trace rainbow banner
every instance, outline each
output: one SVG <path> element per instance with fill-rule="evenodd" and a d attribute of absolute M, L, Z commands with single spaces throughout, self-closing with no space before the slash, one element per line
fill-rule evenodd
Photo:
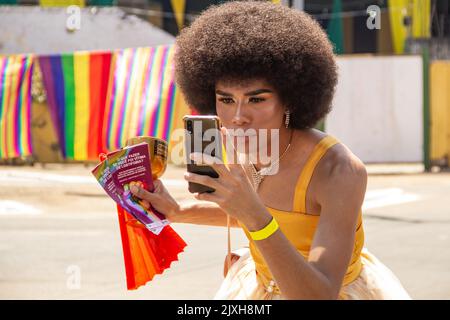
<path fill-rule="evenodd" d="M 47 98 L 52 118 L 59 140 L 63 157 L 67 159 L 78 160 L 97 160 L 99 153 L 106 151 L 102 140 L 102 126 L 104 115 L 106 97 L 111 64 L 111 53 L 95 52 L 76 52 L 71 54 L 45 56 L 39 57 L 39 64 L 41 68 L 44 84 L 47 94 Z"/>
<path fill-rule="evenodd" d="M 31 79 L 33 68 L 34 56 L 16 55 L 10 56 L 0 56 L 0 158 L 13 158 L 31 155 L 32 151 L 31 142 L 31 131 L 30 127 L 31 115 Z"/>
<path fill-rule="evenodd" d="M 123 147 L 128 138 L 141 135 L 158 137 L 170 142 L 170 134 L 173 129 L 183 127 L 182 120 L 183 115 L 191 113 L 174 82 L 173 62 L 174 46 L 159 46 L 150 48 L 133 48 L 116 51 L 113 57 L 114 74 L 109 82 L 108 96 L 106 105 L 103 136 L 108 150 L 113 150 Z"/>

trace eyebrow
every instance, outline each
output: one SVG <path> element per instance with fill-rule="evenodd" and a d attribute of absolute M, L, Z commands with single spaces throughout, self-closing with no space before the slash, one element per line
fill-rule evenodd
<path fill-rule="evenodd" d="M 264 93 L 271 93 L 274 91 L 267 89 L 256 89 L 258 90 L 251 91 L 244 94 L 245 96 L 249 96 L 256 95 Z M 216 90 L 216 94 L 218 94 L 224 96 L 233 96 L 233 94 L 225 92 L 220 90 Z"/>

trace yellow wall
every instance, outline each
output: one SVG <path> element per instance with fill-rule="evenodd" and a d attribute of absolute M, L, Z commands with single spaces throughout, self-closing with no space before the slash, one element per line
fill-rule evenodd
<path fill-rule="evenodd" d="M 447 165 L 450 166 L 450 60 L 448 61 L 436 61 L 430 64 L 430 122 L 431 120 L 430 130 L 431 148 L 430 153 L 431 161 L 436 162 L 440 162 L 447 158 Z"/>
<path fill-rule="evenodd" d="M 400 54 L 404 52 L 404 44 L 409 35 L 415 38 L 430 38 L 430 18 L 431 6 L 429 0 L 388 0 L 388 6 L 390 18 L 390 28 L 392 32 L 392 40 L 395 53 Z M 412 20 L 412 25 L 411 29 L 404 25 L 403 21 L 406 16 L 411 16 Z"/>
<path fill-rule="evenodd" d="M 72 5 L 76 5 L 80 7 L 84 7 L 85 5 L 86 0 L 40 0 L 39 3 L 42 7 L 66 7 Z"/>

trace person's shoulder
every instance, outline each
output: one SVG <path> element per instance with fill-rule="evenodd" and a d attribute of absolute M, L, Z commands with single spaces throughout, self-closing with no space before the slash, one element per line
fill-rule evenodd
<path fill-rule="evenodd" d="M 332 179 L 339 179 L 346 178 L 349 183 L 353 182 L 356 180 L 360 180 L 365 181 L 367 178 L 367 171 L 362 161 L 343 143 L 331 135 L 316 129 L 308 129 L 297 133 L 299 142 L 297 145 L 299 152 L 303 152 L 301 150 L 307 143 L 311 151 L 324 139 L 328 137 L 336 139 L 338 142 L 327 149 L 314 169 L 314 175 L 313 179 L 322 182 L 328 182 Z"/>
<path fill-rule="evenodd" d="M 336 201 L 340 202 L 344 199 L 347 206 L 351 206 L 355 208 L 360 207 L 363 202 L 366 190 L 368 177 L 366 169 L 362 161 L 355 155 L 351 151 L 346 145 L 340 142 L 329 148 L 321 160 L 318 165 L 318 179 L 316 199 L 321 207 L 325 203 L 333 203 Z M 354 211 L 356 217 L 357 211 Z"/>
<path fill-rule="evenodd" d="M 318 171 L 322 181 L 332 182 L 337 188 L 347 185 L 365 185 L 367 180 L 367 172 L 363 162 L 344 144 L 339 141 L 336 144 L 329 148 L 321 160 L 318 165 L 319 166 Z"/>

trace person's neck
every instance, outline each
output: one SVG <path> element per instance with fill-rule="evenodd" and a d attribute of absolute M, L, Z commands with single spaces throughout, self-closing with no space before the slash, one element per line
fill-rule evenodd
<path fill-rule="evenodd" d="M 274 146 L 274 144 L 271 140 L 267 151 L 267 157 L 272 160 L 269 164 L 265 163 L 260 162 L 260 157 L 257 157 L 257 162 L 253 164 L 257 171 L 261 170 L 262 168 L 270 166 L 270 165 L 273 161 L 277 161 L 278 158 L 282 156 L 291 141 L 291 134 L 294 135 L 294 131 L 293 129 L 283 128 L 285 127 L 279 129 L 279 144 L 278 142 L 279 149 L 277 155 L 275 159 L 272 159 L 272 146 Z"/>

